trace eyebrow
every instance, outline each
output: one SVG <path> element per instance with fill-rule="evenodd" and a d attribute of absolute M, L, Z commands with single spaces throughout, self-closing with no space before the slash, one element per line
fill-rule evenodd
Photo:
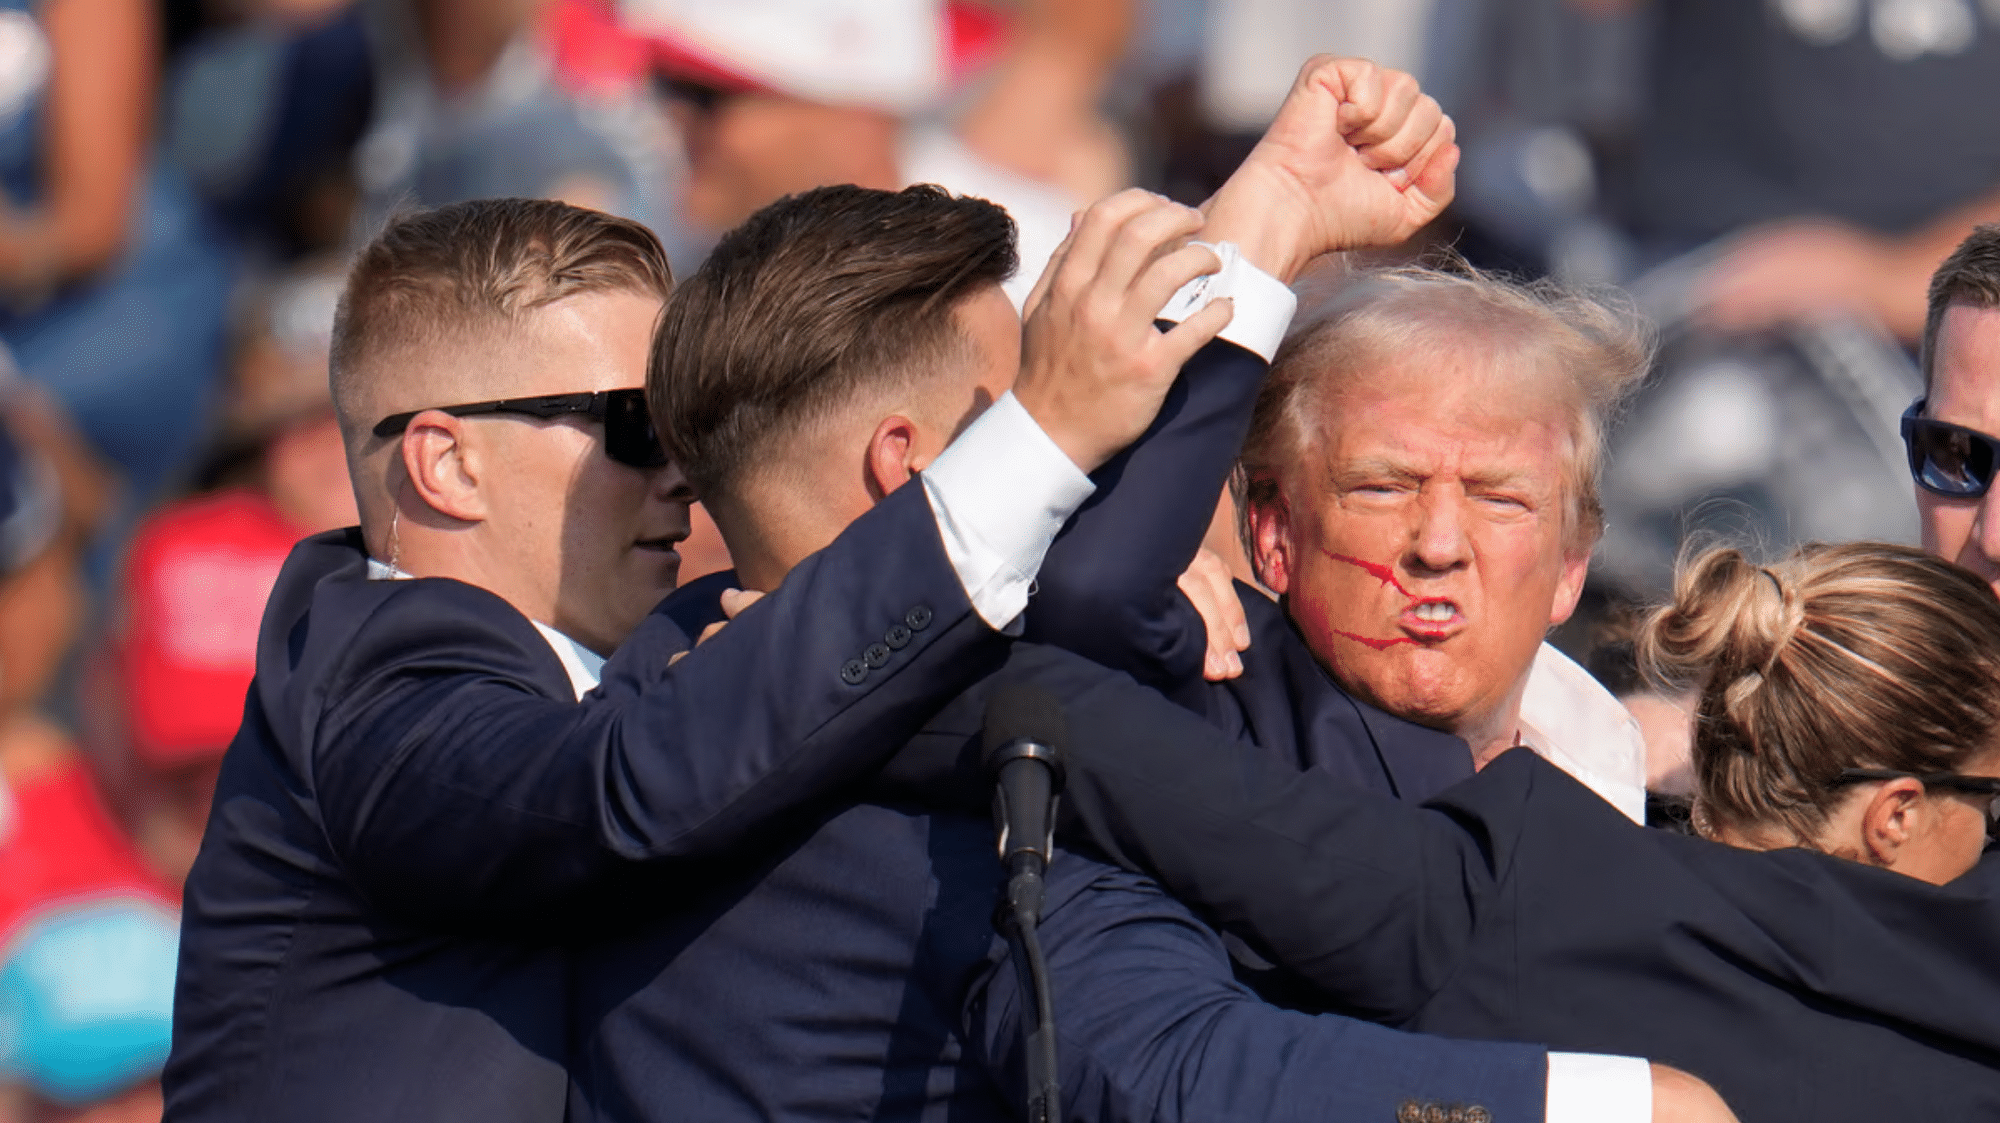
<path fill-rule="evenodd" d="M 1327 478 L 1336 486 L 1350 486 L 1362 480 L 1385 479 L 1400 483 L 1420 485 L 1429 477 L 1406 464 L 1380 456 L 1365 456 L 1329 467 Z M 1518 492 L 1540 496 L 1542 489 L 1537 487 L 1532 473 L 1518 470 L 1498 470 L 1490 472 L 1475 472 L 1460 477 L 1470 490 L 1488 489 Z"/>

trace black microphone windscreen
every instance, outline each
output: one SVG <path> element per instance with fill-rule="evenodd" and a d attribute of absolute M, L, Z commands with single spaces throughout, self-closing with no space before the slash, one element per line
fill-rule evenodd
<path fill-rule="evenodd" d="M 995 753 L 1010 743 L 1024 739 L 1041 743 L 1059 752 L 1066 747 L 1067 737 L 1066 721 L 1062 707 L 1046 689 L 1028 682 L 1015 681 L 1002 684 L 994 692 L 987 705 L 983 729 L 983 758 L 990 764 Z"/>

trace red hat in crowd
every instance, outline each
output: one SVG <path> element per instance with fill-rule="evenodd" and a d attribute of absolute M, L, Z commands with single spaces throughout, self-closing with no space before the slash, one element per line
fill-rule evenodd
<path fill-rule="evenodd" d="M 254 673 L 257 638 L 265 604 L 285 559 L 300 535 L 263 497 L 248 491 L 230 491 L 170 505 L 145 521 L 134 538 L 126 575 L 125 629 L 117 648 L 132 744 L 140 760 L 160 767 L 217 757 L 232 739 L 242 718 L 246 692 Z"/>
<path fill-rule="evenodd" d="M 953 84 L 996 56 L 1007 29 L 1004 18 L 987 7 L 936 0 L 610 0 L 557 0 L 548 17 L 558 69 L 573 85 L 590 88 L 642 77 L 651 70 L 727 92 L 772 91 L 821 102 L 862 105 L 906 113 L 934 102 Z"/>

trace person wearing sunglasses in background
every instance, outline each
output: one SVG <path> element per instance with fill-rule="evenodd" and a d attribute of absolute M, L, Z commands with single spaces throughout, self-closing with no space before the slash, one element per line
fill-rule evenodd
<path fill-rule="evenodd" d="M 1169 357 L 1095 366 L 1105 349 L 1088 329 L 1047 333 L 1028 348 L 1044 377 L 1023 380 L 1016 398 L 1058 449 L 1093 450 L 1096 459 L 1037 474 L 1019 448 L 943 449 L 919 486 L 890 497 L 753 605 L 751 594 L 722 594 L 730 626 L 703 644 L 655 607 L 674 589 L 692 493 L 651 429 L 642 386 L 671 275 L 658 240 L 641 224 L 556 202 L 504 198 L 456 204 L 396 220 L 355 260 L 332 331 L 331 382 L 361 526 L 311 537 L 295 549 L 270 596 L 243 724 L 223 763 L 206 834 L 187 883 L 171 1055 L 163 1081 L 169 1120 L 560 1120 L 564 1114 L 568 964 L 558 942 L 615 922 L 638 864 L 653 863 L 647 887 L 670 898 L 718 862 L 783 836 L 771 827 L 875 765 L 935 710 L 999 663 L 1048 543 L 1091 488 L 1083 476 L 1149 424 L 1180 365 Z"/>
<path fill-rule="evenodd" d="M 1922 353 L 1926 392 L 1906 413 L 1901 426 L 1910 461 L 1925 548 L 1977 573 L 2000 591 L 2000 498 L 1990 491 L 1999 455 L 2000 435 L 2000 223 L 1978 227 L 1937 270 L 1931 282 Z"/>

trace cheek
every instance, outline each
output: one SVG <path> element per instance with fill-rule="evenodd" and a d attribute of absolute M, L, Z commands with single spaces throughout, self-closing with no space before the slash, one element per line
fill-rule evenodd
<path fill-rule="evenodd" d="M 1977 507 L 1970 503 L 1945 501 L 1919 490 L 1916 496 L 1924 548 L 1928 551 L 1948 559 L 1956 558 L 1970 535 L 1970 530 Z"/>

